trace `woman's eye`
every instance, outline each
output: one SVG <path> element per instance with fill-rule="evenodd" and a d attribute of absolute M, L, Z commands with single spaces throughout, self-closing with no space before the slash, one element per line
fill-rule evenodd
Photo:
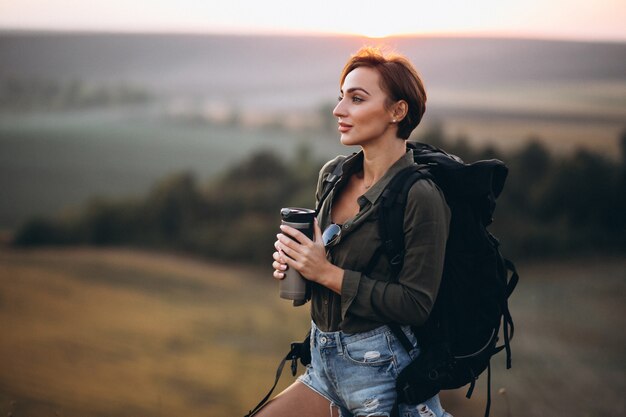
<path fill-rule="evenodd" d="M 351 101 L 355 103 L 359 103 L 364 101 L 363 98 L 362 98 L 358 96 L 352 96 L 351 99 Z M 343 96 L 338 96 L 337 99 L 340 103 L 344 98 Z"/>

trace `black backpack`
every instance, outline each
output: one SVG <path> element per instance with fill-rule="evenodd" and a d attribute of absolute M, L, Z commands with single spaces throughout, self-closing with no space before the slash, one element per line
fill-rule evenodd
<path fill-rule="evenodd" d="M 395 279 L 403 266 L 404 237 L 403 230 L 404 209 L 408 191 L 416 181 L 426 178 L 433 180 L 443 192 L 451 211 L 451 220 L 442 280 L 436 302 L 425 325 L 413 330 L 418 340 L 420 355 L 401 372 L 397 380 L 398 403 L 419 404 L 442 390 L 459 388 L 470 383 L 467 398 L 471 397 L 476 379 L 486 368 L 488 372 L 488 393 L 485 416 L 490 414 L 490 358 L 497 353 L 506 349 L 506 367 L 511 368 L 510 342 L 514 331 L 514 324 L 508 308 L 508 300 L 519 279 L 513 263 L 501 256 L 498 240 L 486 229 L 491 224 L 496 201 L 503 188 L 508 170 L 500 160 L 489 160 L 466 164 L 459 158 L 429 145 L 409 142 L 417 165 L 408 168 L 397 174 L 387 187 L 382 196 L 380 219 L 380 233 L 383 244 L 380 250 L 385 252 Z M 407 350 L 413 347 L 398 325 L 390 325 L 392 329 Z M 503 345 L 496 346 L 502 329 Z"/>
<path fill-rule="evenodd" d="M 393 280 L 403 267 L 404 244 L 403 225 L 405 203 L 409 190 L 416 181 L 430 178 L 440 187 L 451 210 L 451 222 L 445 257 L 442 281 L 434 307 L 425 325 L 413 330 L 418 340 L 420 355 L 401 372 L 397 380 L 397 401 L 391 416 L 398 416 L 398 403 L 418 404 L 437 394 L 440 390 L 455 389 L 471 383 L 466 397 L 471 397 L 477 377 L 488 369 L 488 395 L 486 411 L 488 417 L 490 406 L 490 357 L 506 348 L 507 370 L 511 365 L 510 341 L 514 328 L 507 301 L 519 279 L 514 265 L 500 255 L 498 240 L 485 229 L 491 223 L 496 199 L 502 190 L 509 169 L 499 160 L 489 160 L 466 164 L 459 158 L 433 146 L 408 141 L 407 146 L 412 150 L 417 164 L 397 173 L 381 195 L 379 231 L 383 243 L 375 253 L 364 272 L 369 274 L 383 252 L 389 260 Z M 304 366 L 310 363 L 309 334 L 302 343 L 293 343 L 278 368 L 274 385 L 266 396 L 246 417 L 252 416 L 268 400 L 276 385 L 286 362 L 291 361 L 292 375 L 296 375 L 298 358 Z M 322 196 L 318 203 L 318 208 L 331 191 L 342 172 L 342 161 L 325 180 Z M 398 325 L 392 324 L 390 328 L 409 352 L 413 347 L 408 338 Z M 504 344 L 496 347 L 501 326 L 503 330 Z"/>

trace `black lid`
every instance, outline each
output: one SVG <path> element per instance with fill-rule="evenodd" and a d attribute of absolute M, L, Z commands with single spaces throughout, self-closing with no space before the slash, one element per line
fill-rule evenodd
<path fill-rule="evenodd" d="M 304 208 L 289 207 L 287 208 L 282 208 L 280 212 L 283 220 L 286 221 L 296 223 L 307 223 L 312 222 L 315 215 L 315 210 Z"/>

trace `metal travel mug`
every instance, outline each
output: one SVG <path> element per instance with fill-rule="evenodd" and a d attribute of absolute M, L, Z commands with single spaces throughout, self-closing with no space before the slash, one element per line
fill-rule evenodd
<path fill-rule="evenodd" d="M 293 306 L 299 306 L 304 304 L 307 299 L 307 293 L 308 281 L 302 277 L 300 273 L 294 269 L 288 268 L 285 272 L 285 278 L 279 282 L 279 294 L 281 298 L 293 300 Z M 305 234 L 308 238 L 313 239 L 314 231 L 313 225 L 315 216 L 315 211 L 310 209 L 302 208 L 281 208 L 281 224 L 290 226 Z"/>

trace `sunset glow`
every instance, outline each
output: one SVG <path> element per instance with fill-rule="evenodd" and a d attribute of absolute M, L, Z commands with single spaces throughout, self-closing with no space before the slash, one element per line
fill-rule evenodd
<path fill-rule="evenodd" d="M 427 2 L 411 0 L 398 0 L 392 3 L 367 0 L 343 0 L 339 2 L 329 0 L 301 3 L 283 0 L 267 0 L 260 2 L 245 0 L 226 2 L 211 0 L 200 2 L 193 0 L 138 0 L 131 2 L 120 0 L 95 0 L 90 2 L 71 0 L 0 0 L 0 29 L 34 29 L 145 32 L 276 34 L 346 34 L 379 38 L 393 35 L 440 34 L 539 37 L 553 38 L 626 40 L 626 3 L 622 0 L 598 0 L 594 2 L 555 0 L 548 2 L 541 0 L 516 0 L 505 2 L 494 0 Z"/>

